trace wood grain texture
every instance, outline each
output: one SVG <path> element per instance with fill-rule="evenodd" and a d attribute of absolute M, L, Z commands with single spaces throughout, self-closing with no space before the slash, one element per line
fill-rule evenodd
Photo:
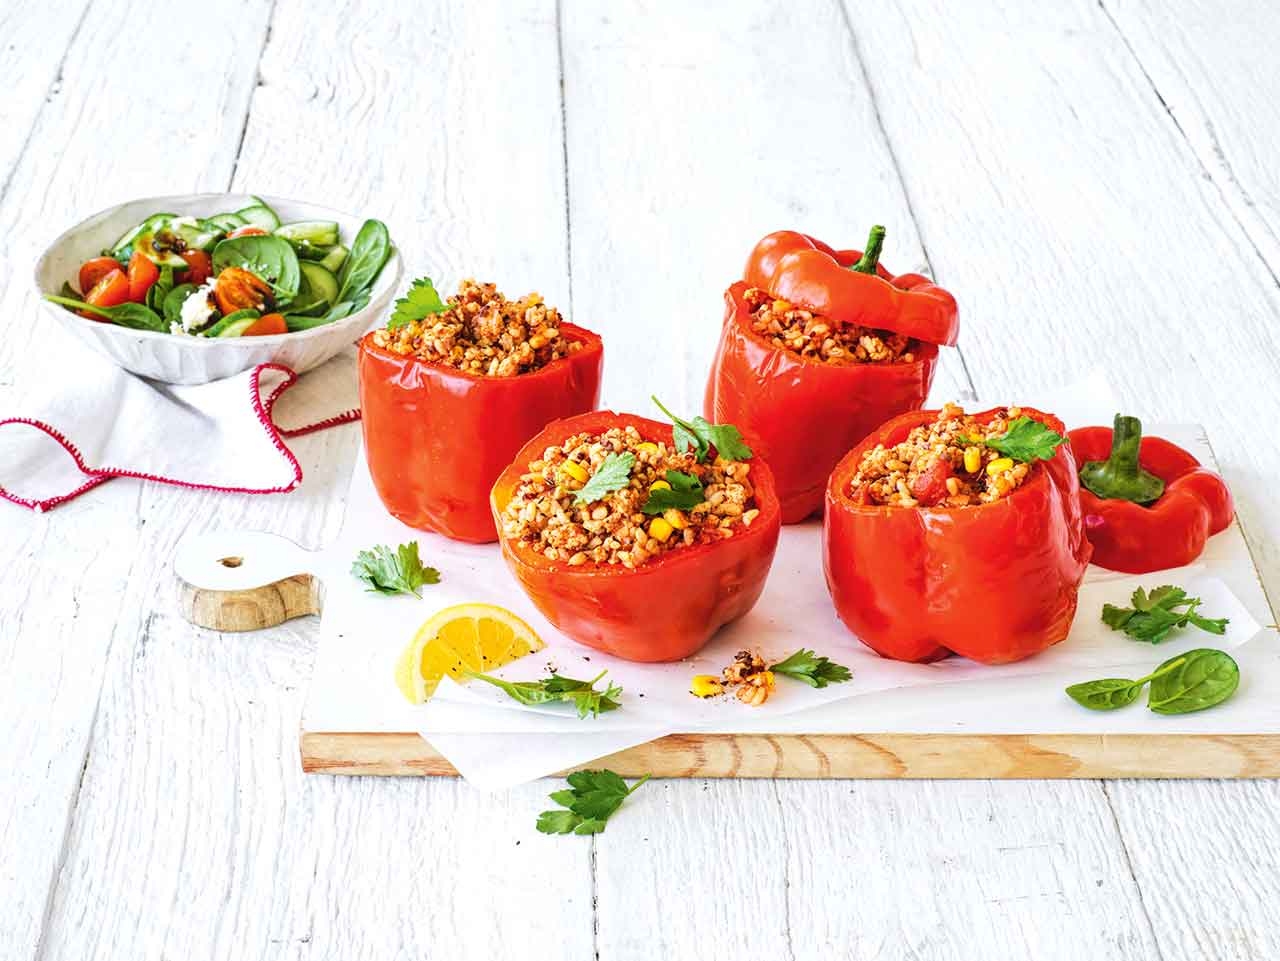
<path fill-rule="evenodd" d="M 308 575 L 298 575 L 259 588 L 237 591 L 215 591 L 196 588 L 181 582 L 177 584 L 178 606 L 183 617 L 196 626 L 218 631 L 237 632 L 257 631 L 277 626 L 295 618 L 320 614 L 322 607 L 322 586 L 319 578 Z"/>
<path fill-rule="evenodd" d="M 873 734 L 727 734 L 693 733 L 673 735 L 590 762 L 586 767 L 606 767 L 630 777 L 648 773 L 661 778 L 912 779 L 1275 778 L 1280 776 L 1280 735 L 1114 735 L 1050 734 L 1037 735 Z M 303 769 L 310 773 L 361 775 L 455 775 L 456 770 L 423 739 L 414 733 L 302 732 L 300 743 Z"/>
<path fill-rule="evenodd" d="M 1272 381 L 1279 340 L 1280 288 L 1165 108 L 1105 12 L 1094 2 L 1031 4 L 979 0 L 962 8 L 937 0 L 898 0 L 871 18 L 849 11 L 885 126 L 936 270 L 976 320 L 963 330 L 966 354 L 981 393 L 1005 392 L 1014 400 L 1093 364 L 1106 369 L 1127 411 L 1142 416 L 1202 423 L 1214 443 L 1270 595 L 1280 595 L 1280 552 L 1266 532 L 1280 530 L 1280 505 L 1272 495 L 1275 455 L 1257 442 L 1252 424 L 1280 419 L 1280 392 L 1255 387 Z M 1188 266 L 1188 257 L 1215 267 L 1212 281 Z M 1247 396 L 1250 419 L 1239 417 L 1241 396 Z M 1216 390 L 1228 371 L 1233 390 Z"/>
<path fill-rule="evenodd" d="M 0 203 L 0 405 L 16 404 L 48 325 L 34 324 L 24 280 L 35 251 L 67 222 L 126 197 L 228 186 L 311 198 L 384 216 L 415 272 L 449 283 L 468 273 L 570 305 L 575 319 L 630 347 L 609 355 L 607 399 L 638 407 L 655 387 L 696 406 L 725 282 L 758 234 L 788 224 L 840 239 L 888 221 L 894 267 L 929 266 L 962 300 L 965 352 L 981 389 L 1026 393 L 1100 361 L 1137 414 L 1208 422 L 1275 596 L 1280 512 L 1269 492 L 1280 458 L 1237 414 L 1275 420 L 1274 366 L 1276 294 L 1259 235 L 1187 131 L 1190 107 L 1169 96 L 1181 133 L 1152 89 L 1157 47 L 1188 72 L 1187 91 L 1233 129 L 1217 135 L 1236 178 L 1256 201 L 1276 123 L 1236 69 L 1266 85 L 1265 41 L 1238 54 L 1214 32 L 1210 5 L 1193 31 L 1153 3 L 904 2 L 862 11 L 811 2 L 785 8 L 565 3 L 559 31 L 553 2 L 404 5 L 278 1 L 266 50 L 267 3 L 204 5 L 196 16 L 157 16 L 154 5 L 98 0 L 77 32 L 75 3 L 35 16 L 14 4 L 0 13 L 5 90 L 0 160 L 12 172 Z M 0 798 L 0 957 L 11 958 L 502 958 L 546 945 L 563 959 L 708 956 L 922 959 L 1272 957 L 1277 951 L 1277 786 L 1264 782 L 662 782 L 646 786 L 595 841 L 543 838 L 531 829 L 548 784 L 485 797 L 452 779 L 305 778 L 298 769 L 297 725 L 315 637 L 304 621 L 257 636 L 195 632 L 177 619 L 167 561 L 186 530 L 262 526 L 316 546 L 336 533 L 357 430 L 346 427 L 295 442 L 307 481 L 287 498 L 217 496 L 117 481 L 45 518 L 0 505 L 7 564 L 0 568 Z M 1234 11 L 1268 37 L 1275 12 L 1241 0 Z M 185 79 L 183 85 L 141 85 L 122 63 Z M 560 142 L 559 47 L 563 47 L 568 140 Z M 1211 283 L 1188 265 L 1187 249 L 1214 266 Z M 1145 52 L 1131 10 L 1149 20 L 1153 40 Z M 74 33 L 62 80 L 41 97 Z M 953 356 L 942 391 L 966 385 Z M 566 233 L 565 153 L 573 234 Z"/>
<path fill-rule="evenodd" d="M 590 844 L 566 845 L 531 830 L 546 789 L 539 785 L 487 798 L 452 780 L 304 779 L 298 760 L 297 722 L 314 652 L 314 633 L 299 620 L 267 633 L 225 634 L 198 631 L 182 621 L 173 594 L 169 562 L 182 535 L 212 528 L 270 529 L 310 547 L 337 534 L 359 428 L 344 427 L 291 441 L 306 474 L 300 489 L 284 497 L 213 496 L 156 485 L 107 484 L 136 502 L 141 528 L 118 622 L 67 850 L 50 904 L 41 958 L 283 958 L 508 957 L 544 942 L 570 961 L 591 958 L 592 922 Z M 319 200 L 384 218 L 406 257 L 406 270 L 452 281 L 471 270 L 521 291 L 545 284 L 547 296 L 566 291 L 562 149 L 558 141 L 559 95 L 552 5 L 452 4 L 420 8 L 335 2 L 322 8 L 281 0 L 275 8 L 233 180 L 235 188 Z M 557 241 L 538 245 L 503 224 L 518 213 Z M 510 72 L 474 68 L 478 50 Z M 237 73 L 253 81 L 255 68 L 241 65 Z"/>
<path fill-rule="evenodd" d="M 252 82 L 252 62 L 266 28 L 265 5 L 212 3 L 200 18 L 226 19 L 228 26 L 210 37 L 197 19 L 156 17 L 154 7 L 139 3 L 105 2 L 92 5 L 52 4 L 35 15 L 29 7 L 6 9 L 0 23 L 6 42 L 0 70 L 6 95 L 0 112 L 22 126 L 3 129 L 0 162 L 7 164 L 0 212 L 0 408 L 8 413 L 20 405 L 30 383 L 49 376 L 50 366 L 30 359 L 57 353 L 59 335 L 36 308 L 27 281 L 37 252 L 67 225 L 125 196 L 224 188 L 234 159 L 236 138 Z M 75 811 L 111 646 L 131 643 L 156 596 L 141 594 L 156 570 L 143 527 L 149 518 L 136 485 L 112 484 L 50 518 L 3 505 L 4 564 L 0 568 L 0 698 L 6 733 L 0 744 L 0 864 L 0 958 L 35 958 L 46 933 L 53 887 L 66 857 L 66 837 Z M 160 85 L 140 85 L 123 64 L 144 64 L 158 76 L 202 76 L 203 84 L 171 91 Z M 207 148 L 191 155 L 197 133 L 211 136 Z M 128 109 L 103 109 L 104 104 L 128 104 Z"/>

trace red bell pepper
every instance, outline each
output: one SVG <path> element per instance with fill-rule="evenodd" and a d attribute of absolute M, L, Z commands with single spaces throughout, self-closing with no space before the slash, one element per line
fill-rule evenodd
<path fill-rule="evenodd" d="M 1068 634 L 1091 549 L 1084 534 L 1076 473 L 1069 442 L 1061 444 L 1051 459 L 1033 462 L 1029 476 L 1016 490 L 995 502 L 956 508 L 879 506 L 855 502 L 849 488 L 864 454 L 880 443 L 888 447 L 902 441 L 913 428 L 933 421 L 937 411 L 913 411 L 894 418 L 867 437 L 843 459 L 832 474 L 827 488 L 823 538 L 824 571 L 839 617 L 860 640 L 886 658 L 927 663 L 955 653 L 991 665 L 1027 658 L 1063 640 Z M 1023 413 L 1062 434 L 1064 426 L 1055 417 L 1024 407 Z M 999 410 L 973 415 L 987 423 Z"/>
<path fill-rule="evenodd" d="M 559 327 L 562 338 L 583 344 L 582 348 L 537 370 L 511 377 L 486 377 L 411 356 L 403 356 L 375 345 L 371 333 L 360 342 L 359 377 L 366 456 L 377 492 L 391 514 L 412 528 L 436 531 L 457 540 L 484 544 L 498 539 L 489 505 L 489 492 L 499 475 L 529 439 L 554 419 L 592 410 L 598 405 L 603 354 L 602 340 L 591 332 L 566 322 Z"/>
<path fill-rule="evenodd" d="M 1182 448 L 1159 437 L 1143 437 L 1138 419 L 1117 414 L 1113 428 L 1087 427 L 1070 432 L 1071 445 L 1081 473 L 1080 497 L 1087 536 L 1093 546 L 1093 564 L 1134 575 L 1190 564 L 1203 552 L 1208 537 L 1229 527 L 1234 516 L 1233 499 L 1222 477 L 1200 466 L 1199 460 Z"/>
<path fill-rule="evenodd" d="M 780 531 L 780 513 L 769 468 L 757 458 L 752 458 L 750 477 L 759 514 L 752 524 L 722 541 L 673 549 L 632 570 L 620 565 L 590 564 L 573 567 L 549 559 L 523 543 L 502 539 L 503 556 L 522 588 L 547 619 L 571 639 L 628 660 L 650 662 L 681 660 L 699 650 L 722 626 L 746 614 L 759 598 L 772 562 Z M 529 463 L 541 457 L 544 450 L 580 432 L 600 433 L 613 427 L 634 427 L 646 441 L 673 443 L 672 425 L 629 414 L 599 411 L 554 422 L 526 444 L 492 489 L 493 518 L 500 518 Z"/>
<path fill-rule="evenodd" d="M 726 291 L 726 315 L 705 396 L 704 414 L 712 422 L 737 424 L 757 435 L 777 480 L 783 523 L 795 523 L 821 510 L 827 479 L 839 459 L 871 430 L 898 414 L 921 407 L 933 382 L 938 356 L 937 343 L 954 343 L 959 328 L 954 298 L 919 275 L 892 276 L 878 263 L 878 251 L 835 251 L 823 243 L 793 231 L 780 231 L 763 238 L 749 257 L 742 280 Z M 922 340 L 911 363 L 830 365 L 778 347 L 754 331 L 744 294 L 749 287 L 760 287 L 779 297 L 847 323 L 900 332 Z M 883 234 L 874 234 L 869 248 L 880 242 Z M 851 269 L 860 264 L 877 275 Z"/>

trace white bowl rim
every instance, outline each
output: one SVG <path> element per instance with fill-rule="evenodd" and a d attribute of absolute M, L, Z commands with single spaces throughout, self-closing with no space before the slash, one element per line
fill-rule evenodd
<path fill-rule="evenodd" d="M 66 312 L 66 308 L 45 299 L 47 293 L 40 282 L 41 270 L 52 251 L 95 220 L 104 219 L 123 207 L 139 203 L 155 204 L 160 211 L 167 202 L 188 204 L 228 197 L 259 198 L 275 208 L 279 206 L 305 206 L 319 213 L 332 215 L 332 219 L 357 220 L 357 216 L 323 205 L 269 195 L 226 192 L 194 193 L 137 198 L 112 205 L 92 214 L 65 230 L 47 245 L 35 264 L 32 279 L 35 292 L 42 306 Z M 104 329 L 132 338 L 162 340 L 198 350 L 227 349 L 254 350 L 281 343 L 296 342 L 325 335 L 333 329 L 365 314 L 367 307 L 340 320 L 301 331 L 247 338 L 210 338 L 175 335 L 167 332 L 142 330 L 110 324 L 99 325 Z M 390 277 L 391 287 L 398 284 L 402 269 L 399 249 L 392 237 L 392 251 L 378 278 Z"/>

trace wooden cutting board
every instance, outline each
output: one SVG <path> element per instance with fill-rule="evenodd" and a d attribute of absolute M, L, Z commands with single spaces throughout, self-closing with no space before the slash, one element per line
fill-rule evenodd
<path fill-rule="evenodd" d="M 930 698 L 908 697 L 898 690 L 863 695 L 824 709 L 779 718 L 773 731 L 752 730 L 746 714 L 740 729 L 670 735 L 591 762 L 629 776 L 649 773 L 661 777 L 906 778 L 1247 778 L 1280 777 L 1280 698 L 1280 653 L 1274 626 L 1234 653 L 1246 682 L 1231 703 L 1201 714 L 1161 719 L 1139 708 L 1100 715 L 1081 710 L 1047 730 L 1038 719 L 1048 698 L 1063 698 L 1061 677 L 1027 677 L 934 686 Z M 309 552 L 270 534 L 226 533 L 183 542 L 177 560 L 182 612 L 194 624 L 221 631 L 248 631 L 269 628 L 291 618 L 321 614 L 325 578 L 338 590 L 359 590 L 344 569 L 351 559 Z M 374 703 L 364 712 L 329 681 L 349 663 L 355 676 L 361 639 L 323 636 L 315 683 L 302 720 L 300 747 L 302 768 L 309 772 L 362 775 L 455 775 L 455 769 L 417 733 L 399 729 Z M 1225 582 L 1260 624 L 1276 623 L 1238 524 L 1214 538 L 1203 560 L 1209 572 Z M 1206 463 L 1214 463 L 1206 439 L 1192 428 L 1182 437 L 1165 427 L 1165 433 L 1192 448 Z M 351 497 L 360 496 L 358 467 Z"/>

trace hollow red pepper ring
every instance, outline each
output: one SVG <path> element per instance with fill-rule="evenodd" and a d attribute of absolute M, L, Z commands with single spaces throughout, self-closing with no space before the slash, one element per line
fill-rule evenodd
<path fill-rule="evenodd" d="M 1191 564 L 1203 551 L 1209 537 L 1229 527 L 1234 517 L 1234 503 L 1228 488 L 1220 476 L 1202 467 L 1193 455 L 1161 437 L 1143 436 L 1139 448 L 1139 466 L 1165 481 L 1165 492 L 1149 507 L 1121 499 L 1102 499 L 1081 486 L 1079 495 L 1084 516 L 1085 532 L 1094 549 L 1093 563 L 1108 569 L 1133 574 L 1145 573 Z M 1106 461 L 1111 451 L 1113 428 L 1098 426 L 1075 429 L 1069 434 L 1075 461 L 1079 468 L 1089 461 Z"/>
<path fill-rule="evenodd" d="M 797 522 L 821 510 L 829 474 L 849 449 L 879 425 L 906 410 L 915 410 L 924 403 L 935 375 L 939 348 L 922 342 L 912 363 L 833 365 L 806 360 L 792 352 L 778 348 L 753 330 L 744 295 L 750 283 L 737 282 L 725 292 L 726 314 L 705 395 L 704 414 L 712 423 L 731 423 L 755 433 L 761 443 L 756 453 L 767 461 L 775 476 L 784 525 Z"/>
<path fill-rule="evenodd" d="M 1077 594 L 1092 552 L 1083 530 L 1076 471 L 1069 443 L 1061 445 L 1051 460 L 1035 462 L 1027 479 L 1015 492 L 992 503 L 952 509 L 863 505 L 853 500 L 849 487 L 864 454 L 877 445 L 893 446 L 914 428 L 933 421 L 937 411 L 915 411 L 893 418 L 851 451 L 834 470 L 827 490 L 823 538 L 824 572 L 839 617 L 862 642 L 884 656 L 903 661 L 931 662 L 955 653 L 989 665 L 1018 661 L 1042 651 L 1066 638 L 1076 610 Z M 1024 407 L 1022 412 L 1063 434 L 1063 424 L 1055 417 Z M 981 422 L 988 422 L 999 409 L 974 415 Z"/>
<path fill-rule="evenodd" d="M 388 512 L 412 528 L 437 532 L 456 540 L 485 544 L 498 539 L 489 504 L 489 490 L 523 445 L 552 420 L 595 409 L 599 400 L 604 345 L 598 335 L 566 322 L 559 327 L 561 338 L 584 345 L 580 349 L 537 370 L 511 377 L 480 376 L 413 356 L 403 356 L 375 345 L 370 333 L 360 342 L 359 374 L 365 453 L 375 487 Z"/>
<path fill-rule="evenodd" d="M 860 250 L 837 251 L 814 238 L 794 231 L 779 231 L 765 237 L 752 251 L 743 274 L 748 286 L 764 289 L 774 296 L 848 324 L 892 331 L 927 343 L 952 346 L 957 342 L 959 330 L 958 308 L 953 295 L 920 274 L 893 275 L 877 262 L 877 276 L 881 284 L 869 275 L 848 269 L 861 258 Z"/>
<path fill-rule="evenodd" d="M 748 462 L 758 516 L 749 527 L 735 528 L 734 535 L 721 541 L 673 549 L 632 570 L 620 565 L 590 563 L 574 567 L 565 562 L 550 560 L 526 544 L 501 537 L 503 558 L 528 597 L 555 627 L 575 641 L 631 661 L 654 662 L 679 660 L 699 650 L 722 626 L 748 613 L 760 596 L 775 553 L 780 529 L 780 517 L 770 469 L 755 457 Z M 672 443 L 672 425 L 629 414 L 599 411 L 553 422 L 525 445 L 495 484 L 491 498 L 494 519 L 501 529 L 501 516 L 528 465 L 542 457 L 543 451 L 577 433 L 600 433 L 614 427 L 634 427 L 646 441 Z"/>

